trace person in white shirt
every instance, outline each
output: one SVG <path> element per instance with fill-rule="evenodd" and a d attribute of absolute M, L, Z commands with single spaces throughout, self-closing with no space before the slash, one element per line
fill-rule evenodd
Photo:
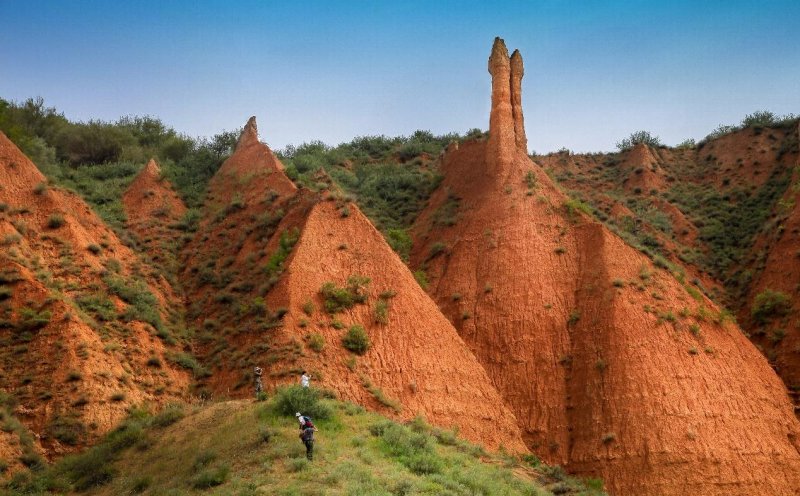
<path fill-rule="evenodd" d="M 308 376 L 306 370 L 302 371 L 301 380 L 300 382 L 302 387 L 307 388 L 310 386 L 310 377 Z"/>

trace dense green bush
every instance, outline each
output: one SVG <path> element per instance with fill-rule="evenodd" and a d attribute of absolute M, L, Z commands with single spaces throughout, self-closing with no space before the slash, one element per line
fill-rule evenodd
<path fill-rule="evenodd" d="M 638 144 L 645 144 L 654 147 L 658 147 L 662 145 L 659 137 L 651 134 L 650 132 L 642 130 L 633 133 L 628 137 L 616 143 L 616 147 L 621 151 L 623 151 L 631 149 Z"/>
<path fill-rule="evenodd" d="M 758 323 L 763 324 L 774 318 L 788 314 L 791 309 L 791 298 L 783 292 L 767 289 L 756 295 L 751 308 L 751 316 Z"/>
<path fill-rule="evenodd" d="M 337 287 L 333 282 L 327 282 L 321 287 L 320 292 L 324 300 L 324 305 L 327 313 L 334 314 L 350 308 L 357 304 L 366 302 L 367 298 L 366 289 L 371 279 L 364 277 L 355 275 L 348 278 L 346 287 Z"/>
<path fill-rule="evenodd" d="M 369 349 L 370 345 L 369 338 L 364 328 L 359 325 L 352 325 L 342 339 L 342 343 L 345 348 L 359 355 L 363 355 Z"/>
<path fill-rule="evenodd" d="M 329 406 L 321 401 L 322 396 L 321 391 L 316 388 L 312 387 L 305 388 L 296 384 L 295 385 L 285 386 L 278 389 L 275 395 L 274 404 L 275 411 L 281 415 L 294 417 L 296 412 L 299 412 L 314 419 L 327 419 L 332 417 L 333 413 Z"/>

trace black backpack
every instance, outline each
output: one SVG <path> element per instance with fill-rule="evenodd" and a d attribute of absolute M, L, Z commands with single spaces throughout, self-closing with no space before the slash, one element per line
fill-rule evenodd
<path fill-rule="evenodd" d="M 305 441 L 313 441 L 314 429 L 313 427 L 305 427 L 302 433 L 302 440 Z"/>

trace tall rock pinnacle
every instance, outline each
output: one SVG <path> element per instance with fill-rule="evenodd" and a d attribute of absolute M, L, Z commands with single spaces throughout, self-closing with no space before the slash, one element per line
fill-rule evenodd
<path fill-rule="evenodd" d="M 488 63 L 488 70 L 492 77 L 492 102 L 490 118 L 490 125 L 486 159 L 490 174 L 509 166 L 514 158 L 516 142 L 514 130 L 514 121 L 511 102 L 511 62 L 503 39 L 496 37 Z"/>
<path fill-rule="evenodd" d="M 258 143 L 258 133 L 256 121 L 256 116 L 251 116 L 246 124 L 243 128 L 236 146 L 237 150 L 246 146 L 253 143 Z"/>
<path fill-rule="evenodd" d="M 515 135 L 517 148 L 521 151 L 527 154 L 527 139 L 525 134 L 523 113 L 522 106 L 522 92 L 521 83 L 524 73 L 523 60 L 519 50 L 515 50 L 512 55 L 510 61 L 511 70 L 510 74 L 511 94 L 511 101 Z"/>

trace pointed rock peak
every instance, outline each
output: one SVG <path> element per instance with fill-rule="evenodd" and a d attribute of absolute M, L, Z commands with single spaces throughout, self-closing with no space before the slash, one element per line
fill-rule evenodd
<path fill-rule="evenodd" d="M 523 60 L 519 50 L 515 50 L 512 55 L 510 61 L 510 76 L 511 94 L 512 112 L 514 123 L 515 142 L 518 150 L 527 154 L 527 140 L 525 132 L 522 105 L 522 90 L 521 81 L 524 75 L 524 71 Z"/>
<path fill-rule="evenodd" d="M 486 150 L 487 173 L 491 176 L 498 176 L 498 172 L 508 167 L 513 161 L 516 151 L 515 123 L 512 108 L 512 90 L 510 61 L 507 49 L 503 40 L 498 37 L 494 42 L 488 64 L 488 69 L 491 75 L 492 85 L 491 107 L 488 144 Z"/>
<path fill-rule="evenodd" d="M 243 147 L 254 143 L 258 143 L 258 133 L 256 121 L 256 116 L 251 116 L 248 120 L 241 133 L 236 148 L 237 150 Z"/>
<path fill-rule="evenodd" d="M 518 49 L 515 49 L 511 56 L 510 60 L 512 75 L 512 77 L 517 76 L 521 78 L 524 74 L 523 60 L 521 54 Z"/>
<path fill-rule="evenodd" d="M 491 54 L 488 63 L 488 69 L 490 74 L 494 75 L 498 69 L 508 68 L 510 63 L 507 49 L 503 39 L 496 37 L 493 45 Z"/>
<path fill-rule="evenodd" d="M 161 173 L 160 167 L 154 158 L 151 158 L 143 170 L 143 173 L 150 175 L 155 175 L 153 176 L 159 177 Z"/>
<path fill-rule="evenodd" d="M 658 163 L 658 161 L 651 149 L 646 143 L 637 143 L 628 153 L 627 161 L 631 166 L 646 166 Z"/>
<path fill-rule="evenodd" d="M 32 188 L 39 183 L 45 181 L 45 178 L 32 161 L 0 130 L 0 185 L 15 185 L 25 188 Z M 0 194 L 4 189 L 0 188 Z M 12 191 L 7 188 L 6 192 Z"/>

